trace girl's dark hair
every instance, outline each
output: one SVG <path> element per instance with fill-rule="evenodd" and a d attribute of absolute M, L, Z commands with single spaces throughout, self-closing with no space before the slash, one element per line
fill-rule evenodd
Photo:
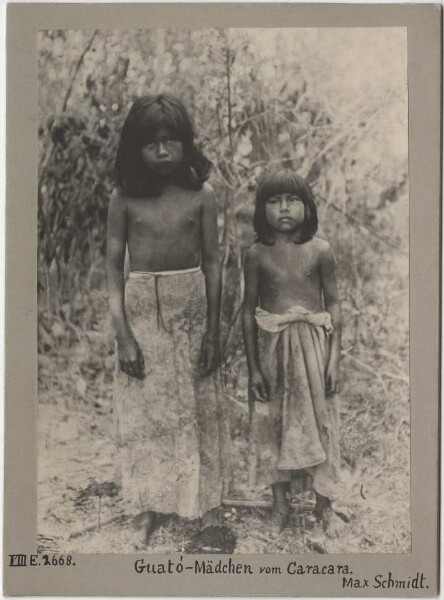
<path fill-rule="evenodd" d="M 298 239 L 295 243 L 304 243 L 310 240 L 316 233 L 318 226 L 318 221 L 317 210 L 313 195 L 310 186 L 304 179 L 288 169 L 282 169 L 264 173 L 259 180 L 256 195 L 256 200 L 254 218 L 254 229 L 257 235 L 256 241 L 268 245 L 274 245 L 274 231 L 267 221 L 265 208 L 266 202 L 270 197 L 281 194 L 295 194 L 299 196 L 304 204 L 304 212 L 305 216 L 303 225 L 299 231 Z"/>
<path fill-rule="evenodd" d="M 158 128 L 165 125 L 183 144 L 183 162 L 176 177 L 177 182 L 185 188 L 199 190 L 208 178 L 212 164 L 196 146 L 194 141 L 195 135 L 190 118 L 183 104 L 175 97 L 169 94 L 164 93 L 156 96 L 147 95 L 136 100 L 129 111 L 123 126 L 115 163 L 114 173 L 116 182 L 122 192 L 131 196 L 158 196 L 161 192 L 161 182 L 156 177 L 155 173 L 149 173 L 142 163 L 141 150 L 147 142 L 152 140 Z"/>

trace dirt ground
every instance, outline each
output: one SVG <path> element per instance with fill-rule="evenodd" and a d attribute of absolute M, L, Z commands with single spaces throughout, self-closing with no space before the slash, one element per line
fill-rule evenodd
<path fill-rule="evenodd" d="M 38 433 L 38 481 L 39 551 L 70 553 L 131 553 L 139 551 L 157 553 L 182 553 L 199 530 L 199 524 L 174 517 L 166 520 L 153 535 L 149 549 L 140 544 L 139 533 L 134 529 L 131 516 L 125 513 L 124 502 L 115 483 L 112 405 L 112 354 L 106 357 L 105 362 L 95 364 L 93 356 L 82 357 L 81 348 L 57 357 L 40 356 L 39 372 L 40 378 Z M 301 495 L 288 526 L 280 535 L 273 534 L 269 521 L 269 490 L 249 489 L 247 484 L 246 443 L 248 417 L 243 384 L 227 390 L 232 416 L 232 433 L 236 470 L 234 474 L 235 485 L 219 515 L 224 531 L 234 533 L 234 553 L 402 553 L 410 552 L 409 451 L 409 404 L 396 402 L 381 416 L 379 403 L 374 402 L 375 413 L 381 417 L 376 420 L 369 406 L 362 406 L 356 411 L 356 390 L 363 383 L 350 377 L 342 395 L 342 487 L 337 505 L 350 519 L 345 532 L 340 538 L 329 538 L 315 522 L 311 513 L 312 499 L 309 491 Z"/>

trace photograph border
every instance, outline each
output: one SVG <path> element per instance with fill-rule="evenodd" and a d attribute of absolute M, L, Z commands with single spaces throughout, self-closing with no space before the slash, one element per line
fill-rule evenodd
<path fill-rule="evenodd" d="M 439 557 L 439 420 L 440 344 L 441 96 L 442 7 L 438 4 L 366 5 L 341 4 L 9 4 L 7 10 L 7 85 L 5 367 L 4 590 L 6 595 L 209 596 L 433 596 L 438 593 Z M 54 567 L 28 563 L 37 550 L 37 256 L 37 31 L 41 29 L 138 29 L 158 27 L 200 28 L 223 27 L 407 27 L 408 54 L 410 239 L 410 345 L 412 554 L 399 555 L 385 554 L 287 555 L 232 555 L 235 563 L 251 565 L 254 575 L 221 574 L 210 576 L 188 572 L 159 575 L 137 574 L 133 564 L 138 557 L 154 563 L 167 562 L 168 555 L 75 555 L 75 566 Z M 342 589 L 342 575 L 294 575 L 286 573 L 289 562 L 305 565 L 348 565 L 354 578 L 373 580 L 376 575 L 391 572 L 396 579 L 411 579 L 422 572 L 426 586 L 421 589 Z M 282 575 L 259 574 L 260 566 L 281 566 Z M 29 559 L 26 567 L 17 568 L 10 557 L 25 554 Z M 183 563 L 191 565 L 198 556 L 183 556 Z M 204 555 L 201 559 L 217 561 L 221 556 Z"/>

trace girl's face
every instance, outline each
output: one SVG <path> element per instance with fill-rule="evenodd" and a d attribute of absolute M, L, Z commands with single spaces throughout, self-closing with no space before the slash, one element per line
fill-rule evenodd
<path fill-rule="evenodd" d="M 157 130 L 152 139 L 148 140 L 141 149 L 141 155 L 143 164 L 150 170 L 162 177 L 168 177 L 178 169 L 182 163 L 184 154 L 182 141 L 165 126 L 160 126 Z"/>
<path fill-rule="evenodd" d="M 304 223 L 305 217 L 305 207 L 301 198 L 296 193 L 282 193 L 268 198 L 265 203 L 265 215 L 270 226 L 276 231 L 284 233 L 291 233 L 297 230 Z"/>

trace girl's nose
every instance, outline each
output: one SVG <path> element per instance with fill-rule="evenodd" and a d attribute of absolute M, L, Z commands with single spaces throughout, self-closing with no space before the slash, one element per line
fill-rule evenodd
<path fill-rule="evenodd" d="M 280 211 L 283 212 L 287 212 L 289 208 L 289 205 L 287 200 L 286 199 L 282 199 L 280 203 Z"/>
<path fill-rule="evenodd" d="M 157 155 L 160 157 L 168 155 L 168 153 L 165 146 L 163 142 L 159 142 L 157 146 Z"/>

